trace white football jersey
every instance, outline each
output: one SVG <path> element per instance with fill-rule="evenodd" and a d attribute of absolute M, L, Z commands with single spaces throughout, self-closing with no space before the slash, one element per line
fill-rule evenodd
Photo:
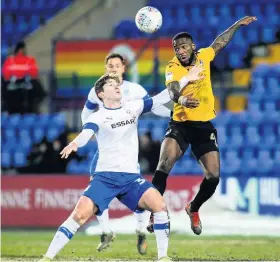
<path fill-rule="evenodd" d="M 139 116 L 143 113 L 150 111 L 154 102 L 151 98 L 146 100 L 136 100 L 129 102 L 123 103 L 121 107 L 116 109 L 110 109 L 103 106 L 96 112 L 91 114 L 83 128 L 86 129 L 94 129 L 98 145 L 98 157 L 95 172 L 115 172 L 136 173 L 140 173 L 138 162 L 138 138 L 137 125 Z"/>
<path fill-rule="evenodd" d="M 124 80 L 122 84 L 121 83 L 120 88 L 122 95 L 122 103 L 128 101 L 130 101 L 144 98 L 147 94 L 147 91 L 140 85 L 139 84 Z M 99 107 L 103 107 L 103 102 L 97 97 L 94 86 L 90 91 L 89 95 L 88 96 L 88 101 L 93 104 L 98 104 Z"/>

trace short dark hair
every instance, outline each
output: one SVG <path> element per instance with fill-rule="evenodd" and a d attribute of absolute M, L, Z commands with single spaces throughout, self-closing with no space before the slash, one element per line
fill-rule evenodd
<path fill-rule="evenodd" d="M 184 38 L 191 39 L 189 40 L 193 41 L 193 37 L 187 32 L 181 32 L 177 34 L 173 37 L 172 42 L 173 44 L 174 42 L 174 41 L 178 39 Z"/>
<path fill-rule="evenodd" d="M 20 49 L 24 49 L 25 47 L 25 42 L 23 41 L 21 41 L 17 43 L 14 50 L 14 54 L 17 54 Z"/>
<path fill-rule="evenodd" d="M 97 97 L 99 93 L 103 91 L 105 90 L 103 88 L 106 83 L 109 79 L 113 79 L 117 81 L 119 84 L 119 78 L 115 76 L 107 74 L 106 74 L 102 76 L 95 82 L 94 88 L 95 86 L 95 91 L 97 95 Z"/>
<path fill-rule="evenodd" d="M 105 59 L 105 63 L 107 64 L 109 60 L 110 59 L 115 58 L 119 58 L 124 65 L 125 63 L 124 57 L 120 54 L 118 53 L 111 53 L 107 55 Z"/>

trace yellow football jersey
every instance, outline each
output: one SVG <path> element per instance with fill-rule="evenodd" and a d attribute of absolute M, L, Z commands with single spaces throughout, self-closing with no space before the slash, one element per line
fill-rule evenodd
<path fill-rule="evenodd" d="M 197 58 L 196 65 L 200 64 L 204 67 L 204 71 L 200 74 L 204 74 L 206 76 L 201 80 L 195 81 L 190 83 L 181 90 L 181 95 L 185 96 L 190 95 L 200 101 L 200 105 L 196 108 L 193 109 L 184 107 L 182 105 L 175 103 L 173 111 L 173 120 L 181 122 L 189 120 L 192 121 L 208 121 L 215 118 L 216 114 L 214 108 L 214 97 L 211 84 L 210 73 L 210 62 L 215 58 L 215 52 L 212 47 L 208 47 L 199 50 L 196 54 Z M 183 77 L 188 75 L 188 72 L 193 66 L 183 67 L 175 55 L 175 57 L 167 63 L 165 74 L 166 78 L 166 85 L 174 81 L 179 81 Z"/>

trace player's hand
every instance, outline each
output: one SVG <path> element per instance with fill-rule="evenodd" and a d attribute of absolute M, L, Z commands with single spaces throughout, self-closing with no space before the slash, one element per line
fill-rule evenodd
<path fill-rule="evenodd" d="M 67 159 L 68 157 L 73 151 L 76 152 L 78 148 L 77 144 L 74 142 L 71 143 L 63 149 L 60 153 L 62 160 L 63 158 Z"/>
<path fill-rule="evenodd" d="M 246 25 L 246 26 L 253 22 L 257 20 L 258 19 L 254 16 L 246 16 L 244 17 L 237 22 L 239 25 Z"/>
<path fill-rule="evenodd" d="M 206 76 L 204 75 L 201 76 L 200 73 L 204 71 L 204 69 L 202 65 L 198 65 L 200 66 L 194 66 L 188 73 L 187 77 L 189 81 L 195 81 L 203 79 Z"/>
<path fill-rule="evenodd" d="M 192 98 L 192 96 L 191 95 L 183 97 L 181 104 L 182 105 L 185 107 L 190 108 L 194 108 L 198 107 L 200 103 L 198 99 Z"/>

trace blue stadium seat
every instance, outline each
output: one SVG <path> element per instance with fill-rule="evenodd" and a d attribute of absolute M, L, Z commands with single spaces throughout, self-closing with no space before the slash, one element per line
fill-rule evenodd
<path fill-rule="evenodd" d="M 270 66 L 267 64 L 260 64 L 256 66 L 252 73 L 252 78 L 258 77 L 262 77 L 266 75 L 269 71 L 270 70 Z"/>
<path fill-rule="evenodd" d="M 6 128 L 7 126 L 8 121 L 9 117 L 8 114 L 2 113 L 1 116 L 1 122 L 0 120 L 1 124 L 1 129 L 2 127 Z"/>
<path fill-rule="evenodd" d="M 138 132 L 140 136 L 145 134 L 145 133 L 149 132 L 151 127 L 150 125 L 150 121 L 146 119 L 139 119 L 138 126 Z"/>
<path fill-rule="evenodd" d="M 2 153 L 1 151 L 1 167 L 4 168 L 10 168 L 12 165 L 12 156 L 11 152 L 7 151 L 3 151 Z"/>
<path fill-rule="evenodd" d="M 237 151 L 233 150 L 229 150 L 225 153 L 225 157 L 223 161 L 223 165 L 222 172 L 228 175 L 230 174 L 234 174 L 238 173 L 241 167 L 241 162 L 237 154 Z"/>
<path fill-rule="evenodd" d="M 248 15 L 246 10 L 245 5 L 241 4 L 237 4 L 236 6 L 235 4 L 234 11 L 235 19 L 240 19 L 240 18 L 245 16 Z"/>
<path fill-rule="evenodd" d="M 35 143 L 39 143 L 43 140 L 45 133 L 45 132 L 44 128 L 38 127 L 37 127 L 33 129 L 32 135 L 32 139 Z"/>
<path fill-rule="evenodd" d="M 38 116 L 38 121 L 36 123 L 36 127 L 40 127 L 42 128 L 51 126 L 52 123 L 50 122 L 52 122 L 51 117 L 49 114 L 41 114 L 39 115 Z"/>
<path fill-rule="evenodd" d="M 242 133 L 241 126 L 237 125 L 236 126 L 232 126 L 230 130 L 230 136 L 228 140 L 228 143 L 231 148 L 237 148 L 241 146 L 244 142 L 243 134 Z"/>
<path fill-rule="evenodd" d="M 244 63 L 242 58 L 243 56 L 240 52 L 236 51 L 232 51 L 234 52 L 230 52 L 229 57 L 229 66 L 233 68 L 239 68 L 243 67 Z M 241 40 L 240 42 L 242 42 Z"/>
<path fill-rule="evenodd" d="M 51 142 L 58 138 L 61 133 L 60 129 L 56 127 L 52 127 L 48 128 L 48 129 L 46 133 L 46 137 L 49 142 Z"/>
<path fill-rule="evenodd" d="M 37 126 L 38 119 L 36 114 L 27 114 L 22 117 L 21 125 L 24 127 L 29 127 L 27 128 L 34 127 L 36 124 Z"/>
<path fill-rule="evenodd" d="M 81 161 L 79 164 L 79 167 L 77 171 L 78 171 L 78 174 L 87 174 L 89 173 L 90 165 L 90 161 L 86 160 L 85 161 Z"/>
<path fill-rule="evenodd" d="M 269 43 L 274 41 L 275 39 L 275 37 L 273 29 L 270 27 L 264 27 L 262 31 L 262 37 L 261 37 L 263 41 Z"/>
<path fill-rule="evenodd" d="M 270 102 L 265 102 L 264 105 L 264 117 L 266 121 L 275 121 L 275 122 L 280 119 L 280 111 L 278 110 L 276 110 L 276 102 L 274 101 L 268 101 Z"/>
<path fill-rule="evenodd" d="M 250 102 L 248 105 L 248 110 L 249 114 L 260 112 L 260 104 L 257 102 Z"/>
<path fill-rule="evenodd" d="M 65 127 L 66 123 L 66 115 L 63 113 L 57 113 L 52 116 L 50 121 L 52 126 L 60 129 Z"/>
<path fill-rule="evenodd" d="M 226 19 L 226 20 L 231 19 L 231 11 L 229 5 L 225 3 L 224 3 L 220 6 L 219 13 L 221 17 L 221 18 Z"/>
<path fill-rule="evenodd" d="M 257 28 L 251 28 L 247 30 L 246 39 L 248 41 L 250 42 L 248 43 L 255 44 L 258 42 L 258 41 L 260 37 L 259 36 Z"/>
<path fill-rule="evenodd" d="M 9 128 L 4 128 L 3 133 L 4 137 L 3 135 L 4 140 L 10 142 L 15 140 L 16 136 L 16 130 L 15 128 L 7 127 Z"/>
<path fill-rule="evenodd" d="M 279 90 L 280 81 L 275 77 L 268 77 L 267 80 L 267 99 L 271 101 L 277 101 L 275 100 L 280 99 L 280 88 Z"/>
<path fill-rule="evenodd" d="M 248 124 L 255 124 L 255 125 L 259 124 L 263 121 L 264 117 L 263 113 L 259 111 L 260 112 L 256 111 L 257 112 L 252 111 L 250 112 L 248 112 Z"/>
<path fill-rule="evenodd" d="M 19 138 L 23 140 L 26 139 L 31 139 L 31 134 L 30 130 L 25 128 L 21 128 L 20 130 L 19 128 L 18 135 L 19 133 Z"/>
<path fill-rule="evenodd" d="M 261 140 L 259 132 L 257 127 L 255 126 L 248 126 L 245 132 L 246 145 L 247 144 L 249 146 L 254 146 L 258 145 L 261 141 L 259 140 Z"/>
<path fill-rule="evenodd" d="M 26 166 L 27 164 L 27 155 L 25 150 L 16 150 L 14 154 L 14 161 L 13 166 L 17 168 Z"/>
<path fill-rule="evenodd" d="M 265 173 L 266 174 L 271 172 L 273 168 L 274 161 L 272 159 L 268 150 L 262 150 L 258 152 L 258 157 L 257 161 L 260 163 L 261 163 L 258 167 L 257 172 L 261 174 Z"/>
<path fill-rule="evenodd" d="M 79 168 L 79 162 L 75 159 L 74 159 L 70 161 L 67 165 L 66 169 L 67 173 L 72 174 L 78 174 L 80 169 Z"/>
<path fill-rule="evenodd" d="M 271 172 L 277 176 L 280 174 L 280 145 L 278 151 L 277 149 L 274 155 L 273 164 L 273 172 Z"/>
<path fill-rule="evenodd" d="M 222 111 L 222 113 L 221 111 L 213 121 L 214 124 L 218 126 L 219 125 L 225 125 L 231 121 L 233 114 L 232 112 L 228 111 Z"/>
<path fill-rule="evenodd" d="M 232 124 L 241 125 L 247 123 L 248 119 L 248 115 L 247 111 L 241 111 L 243 112 L 234 113 L 231 118 L 231 122 Z"/>
<path fill-rule="evenodd" d="M 30 137 L 19 137 L 19 146 L 18 144 L 19 148 L 20 148 L 28 152 L 29 151 L 31 150 L 32 145 L 32 141 Z"/>
<path fill-rule="evenodd" d="M 262 99 L 263 99 L 265 92 L 266 92 L 264 86 L 263 79 L 259 78 L 258 79 L 254 79 L 252 82 L 253 87 L 250 91 L 248 95 L 249 103 L 252 102 L 258 102 Z"/>
<path fill-rule="evenodd" d="M 226 135 L 226 130 L 225 126 L 216 126 L 216 127 L 218 134 L 218 142 L 220 145 L 224 145 L 227 144 L 228 140 L 227 133 Z"/>
<path fill-rule="evenodd" d="M 152 130 L 151 135 L 152 133 L 152 138 L 153 140 L 157 140 L 161 141 L 163 138 L 165 134 L 165 129 L 161 127 L 154 127 Z"/>
<path fill-rule="evenodd" d="M 240 173 L 243 174 L 247 175 L 256 174 L 256 172 L 259 166 L 259 163 L 257 159 L 255 158 L 251 158 L 244 160 L 243 158 L 242 163 L 242 168 L 240 169 Z"/>
<path fill-rule="evenodd" d="M 12 114 L 14 115 L 10 115 L 8 119 L 7 126 L 8 127 L 10 127 L 15 128 L 20 126 L 21 118 L 22 117 L 18 114 Z"/>

